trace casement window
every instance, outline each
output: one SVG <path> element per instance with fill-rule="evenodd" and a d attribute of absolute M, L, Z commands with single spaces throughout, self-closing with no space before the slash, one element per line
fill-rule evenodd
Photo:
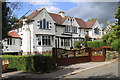
<path fill-rule="evenodd" d="M 68 39 L 64 39 L 64 46 L 70 46 L 70 40 Z"/>
<path fill-rule="evenodd" d="M 64 39 L 61 39 L 61 46 L 64 46 Z"/>
<path fill-rule="evenodd" d="M 12 39 L 12 42 L 14 46 L 15 44 L 15 39 Z"/>
<path fill-rule="evenodd" d="M 65 32 L 70 33 L 70 32 L 75 33 L 77 33 L 77 27 L 75 26 L 66 25 L 65 28 Z"/>
<path fill-rule="evenodd" d="M 71 26 L 67 25 L 65 27 L 65 32 L 70 32 L 70 27 Z"/>
<path fill-rule="evenodd" d="M 65 39 L 61 38 L 61 46 L 70 46 L 70 39 Z"/>
<path fill-rule="evenodd" d="M 51 23 L 45 19 L 38 21 L 38 25 L 39 29 L 51 29 Z"/>
<path fill-rule="evenodd" d="M 15 39 L 10 38 L 8 39 L 7 40 L 7 45 L 15 45 Z"/>
<path fill-rule="evenodd" d="M 40 45 L 51 45 L 51 36 L 39 35 L 37 37 L 37 44 Z"/>
<path fill-rule="evenodd" d="M 72 26 L 72 31 L 73 33 L 77 33 L 77 27 L 76 26 Z"/>

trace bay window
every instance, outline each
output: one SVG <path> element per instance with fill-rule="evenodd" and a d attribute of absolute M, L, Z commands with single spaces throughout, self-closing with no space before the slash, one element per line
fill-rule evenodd
<path fill-rule="evenodd" d="M 61 46 L 70 46 L 70 39 L 65 39 L 61 38 Z"/>
<path fill-rule="evenodd" d="M 45 35 L 38 35 L 37 38 L 37 44 L 40 45 L 45 45 L 48 46 L 46 45 L 50 46 L 51 44 L 51 36 Z"/>

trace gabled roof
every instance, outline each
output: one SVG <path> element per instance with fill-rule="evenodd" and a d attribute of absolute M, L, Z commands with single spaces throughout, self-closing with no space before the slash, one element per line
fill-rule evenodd
<path fill-rule="evenodd" d="M 87 29 L 92 28 L 92 27 L 96 21 L 97 20 L 86 21 L 88 22 L 86 22 L 79 18 L 75 18 L 80 27 L 79 28 L 83 29 Z M 52 13 L 47 12 L 52 18 L 56 23 L 62 25 L 65 20 L 66 20 L 68 16 L 62 17 L 62 16 L 58 14 Z M 27 17 L 27 18 L 32 19 L 36 16 L 44 9 L 46 8 L 43 8 L 39 10 L 36 10 L 28 16 Z M 75 17 L 71 17 L 69 18 L 73 18 Z"/>
<path fill-rule="evenodd" d="M 62 19 L 61 15 L 56 14 L 52 13 L 48 13 L 56 23 L 61 24 L 62 23 Z"/>
<path fill-rule="evenodd" d="M 96 21 L 97 20 L 90 20 L 92 21 L 87 21 L 86 24 L 87 28 L 92 28 L 92 27 Z"/>
<path fill-rule="evenodd" d="M 20 36 L 17 32 L 13 31 L 11 32 L 9 32 L 8 35 L 9 36 L 16 38 L 20 38 Z"/>
<path fill-rule="evenodd" d="M 85 21 L 81 20 L 83 19 L 75 18 L 80 27 L 78 28 L 86 28 L 86 24 Z"/>
<path fill-rule="evenodd" d="M 69 16 L 64 16 L 66 17 L 62 18 L 62 24 L 68 17 Z"/>
<path fill-rule="evenodd" d="M 36 10 L 28 16 L 27 17 L 27 18 L 32 19 L 36 16 L 44 9 L 46 8 L 42 8 L 41 10 Z"/>

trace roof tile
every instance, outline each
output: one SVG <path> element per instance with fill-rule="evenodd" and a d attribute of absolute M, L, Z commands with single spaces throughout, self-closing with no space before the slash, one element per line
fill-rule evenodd
<path fill-rule="evenodd" d="M 79 18 L 75 18 L 80 27 L 78 28 L 85 28 L 83 29 L 87 28 L 85 29 L 91 28 L 92 28 L 92 27 L 96 21 L 97 20 L 94 20 L 86 22 Z M 63 24 L 63 23 L 67 18 L 69 16 L 61 17 L 61 15 L 52 13 L 50 13 L 48 12 L 48 13 L 57 24 Z M 26 16 L 30 19 L 34 18 L 36 16 L 44 9 L 46 8 L 42 8 L 41 10 L 37 10 L 32 13 L 28 16 Z M 74 17 L 69 17 L 72 18 Z"/>
<path fill-rule="evenodd" d="M 88 21 L 86 22 L 87 28 L 92 28 L 92 27 L 96 21 L 97 20 L 90 20 L 92 21 Z"/>
<path fill-rule="evenodd" d="M 20 36 L 17 32 L 13 31 L 11 32 L 10 33 L 9 31 L 8 36 L 19 38 L 20 38 Z"/>

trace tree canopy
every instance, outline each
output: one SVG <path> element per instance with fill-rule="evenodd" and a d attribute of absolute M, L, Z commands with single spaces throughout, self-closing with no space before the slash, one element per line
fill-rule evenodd
<path fill-rule="evenodd" d="M 2 39 L 9 37 L 7 34 L 13 27 L 16 27 L 14 26 L 15 24 L 18 20 L 18 18 L 13 15 L 14 10 L 18 8 L 19 5 L 20 7 L 19 3 L 20 4 L 19 2 L 12 3 L 8 2 L 2 2 Z"/>
<path fill-rule="evenodd" d="M 113 32 L 111 32 L 108 34 L 103 36 L 103 40 L 108 43 L 111 43 L 115 41 L 116 40 L 120 39 L 120 1 L 118 4 L 118 9 L 116 11 L 115 16 L 116 20 L 115 25 L 112 25 Z"/>

